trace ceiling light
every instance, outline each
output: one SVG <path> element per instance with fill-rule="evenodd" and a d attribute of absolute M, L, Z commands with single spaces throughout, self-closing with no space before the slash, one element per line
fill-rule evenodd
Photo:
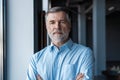
<path fill-rule="evenodd" d="M 108 8 L 108 11 L 111 11 L 115 9 L 115 8 L 116 7 L 112 6 Z"/>

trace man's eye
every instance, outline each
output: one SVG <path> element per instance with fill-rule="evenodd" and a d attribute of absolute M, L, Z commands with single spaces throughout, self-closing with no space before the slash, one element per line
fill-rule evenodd
<path fill-rule="evenodd" d="M 65 21 L 61 21 L 61 23 L 65 23 Z"/>
<path fill-rule="evenodd" d="M 48 22 L 51 24 L 55 24 L 55 22 Z"/>

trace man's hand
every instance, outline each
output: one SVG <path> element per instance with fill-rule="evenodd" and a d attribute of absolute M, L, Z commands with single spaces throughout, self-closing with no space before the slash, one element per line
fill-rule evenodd
<path fill-rule="evenodd" d="M 77 75 L 76 80 L 83 80 L 84 74 L 81 73 Z"/>
<path fill-rule="evenodd" d="M 43 80 L 39 74 L 36 76 L 36 79 L 38 80 Z"/>

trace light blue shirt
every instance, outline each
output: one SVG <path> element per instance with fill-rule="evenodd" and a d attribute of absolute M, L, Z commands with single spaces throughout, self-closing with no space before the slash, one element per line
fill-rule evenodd
<path fill-rule="evenodd" d="M 83 73 L 84 75 L 84 76 L 83 80 L 93 80 L 93 75 L 94 63 L 94 59 L 91 49 L 82 45 L 74 43 L 73 42 L 71 39 L 69 40 L 58 49 L 55 45 L 52 44 L 43 49 L 32 56 L 30 62 L 29 67 L 27 71 L 27 80 L 36 80 L 36 75 L 39 74 L 42 78 L 44 80 L 75 80 L 77 75 L 80 73 Z"/>

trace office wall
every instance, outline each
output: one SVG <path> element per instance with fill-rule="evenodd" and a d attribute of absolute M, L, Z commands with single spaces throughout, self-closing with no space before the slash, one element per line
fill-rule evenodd
<path fill-rule="evenodd" d="M 28 66 L 29 59 L 31 55 L 33 52 L 33 0 L 7 0 L 7 20 L 8 24 L 7 29 L 7 63 L 8 61 L 7 66 L 7 71 L 8 69 L 7 76 L 8 80 L 25 80 L 26 76 L 26 70 Z"/>
<path fill-rule="evenodd" d="M 106 52 L 107 50 L 107 61 L 120 61 L 120 12 L 118 11 L 116 11 L 110 14 L 106 17 L 106 39 L 107 47 L 106 45 L 107 49 Z"/>

